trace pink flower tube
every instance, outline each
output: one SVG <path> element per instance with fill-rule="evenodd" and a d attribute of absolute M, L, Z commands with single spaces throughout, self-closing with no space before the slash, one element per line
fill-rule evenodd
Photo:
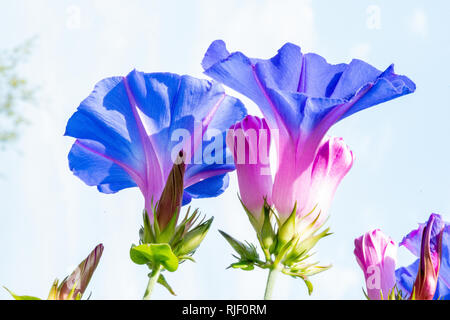
<path fill-rule="evenodd" d="M 297 205 L 296 217 L 302 221 L 297 227 L 297 233 L 300 232 L 314 221 L 314 228 L 310 228 L 311 232 L 321 227 L 327 217 L 327 212 L 339 183 L 351 168 L 354 159 L 351 151 L 341 138 L 325 137 L 320 145 L 307 175 L 305 174 L 296 180 L 294 186 L 285 186 L 281 183 L 273 184 L 270 172 L 269 153 L 271 133 L 265 120 L 254 116 L 247 116 L 245 119 L 231 127 L 227 137 L 227 145 L 233 153 L 238 178 L 241 200 L 248 210 L 260 223 L 262 218 L 261 210 L 264 204 L 264 197 L 270 205 L 273 199 L 278 198 L 273 203 L 279 215 L 280 221 L 284 222 L 292 211 L 291 198 Z M 284 166 L 295 166 L 295 163 L 285 163 L 280 165 L 278 170 L 284 170 Z M 284 184 L 292 184 L 291 180 L 287 179 Z"/>
<path fill-rule="evenodd" d="M 355 240 L 355 246 L 354 253 L 357 261 L 364 273 L 368 297 L 372 300 L 381 300 L 381 293 L 386 300 L 396 283 L 395 272 L 396 257 L 397 255 L 397 249 L 396 245 L 392 239 L 384 234 L 381 230 L 377 229 L 363 235 Z"/>

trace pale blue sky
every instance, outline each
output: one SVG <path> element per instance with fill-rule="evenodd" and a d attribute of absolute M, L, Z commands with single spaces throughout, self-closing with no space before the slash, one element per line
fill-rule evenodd
<path fill-rule="evenodd" d="M 450 215 L 450 168 L 449 164 L 450 106 L 447 98 L 450 87 L 450 44 L 448 40 L 450 4 L 446 1 L 371 1 L 352 0 L 336 1 L 315 0 L 269 1 L 131 1 L 0 0 L 0 48 L 12 47 L 35 35 L 39 36 L 33 55 L 22 71 L 32 83 L 40 87 L 38 105 L 24 108 L 33 125 L 24 128 L 21 140 L 8 151 L 0 153 L 0 171 L 5 177 L 0 180 L 0 283 L 19 293 L 46 297 L 54 277 L 62 279 L 101 241 L 105 246 L 103 257 L 88 289 L 94 299 L 141 299 L 146 283 L 146 269 L 130 262 L 128 255 L 130 245 L 137 242 L 143 201 L 137 189 L 124 190 L 114 195 L 104 195 L 85 185 L 69 171 L 66 157 L 73 139 L 62 137 L 66 121 L 99 80 L 112 75 L 124 75 L 134 68 L 147 72 L 167 71 L 203 77 L 200 63 L 207 46 L 215 39 L 224 39 L 231 50 L 240 50 L 251 56 L 270 57 L 287 41 L 300 45 L 304 51 L 319 53 L 333 63 L 349 62 L 352 57 L 362 58 L 382 70 L 394 62 L 397 73 L 409 76 L 417 85 L 417 92 L 357 114 L 334 126 L 330 133 L 344 138 L 356 156 L 355 164 L 339 188 L 331 208 L 329 224 L 334 234 L 319 243 L 317 258 L 334 266 L 331 270 L 311 278 L 315 288 L 312 299 L 362 299 L 363 276 L 353 256 L 353 239 L 366 231 L 378 227 L 398 241 L 432 212 L 441 213 L 448 222 Z M 182 299 L 222 299 L 261 298 L 266 280 L 265 271 L 224 270 L 233 260 L 230 248 L 216 231 L 221 228 L 239 239 L 255 240 L 252 229 L 238 202 L 236 177 L 233 173 L 229 189 L 219 198 L 192 202 L 208 216 L 216 216 L 211 231 L 195 256 L 197 263 L 184 263 L 177 273 L 165 276 Z M 307 299 L 305 285 L 300 281 L 281 276 L 275 288 L 274 298 Z M 413 261 L 413 257 L 400 248 L 399 266 Z M 155 290 L 154 298 L 172 298 L 162 287 Z M 242 99 L 251 113 L 258 114 L 257 108 L 246 99 Z M 8 294 L 0 289 L 0 299 L 9 299 Z"/>

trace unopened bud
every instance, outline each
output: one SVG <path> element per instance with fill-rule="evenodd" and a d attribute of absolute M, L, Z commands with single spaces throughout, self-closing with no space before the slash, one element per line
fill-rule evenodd
<path fill-rule="evenodd" d="M 191 253 L 197 249 L 203 240 L 207 233 L 214 218 L 210 218 L 210 219 L 203 223 L 199 225 L 190 231 L 186 233 L 180 245 L 176 250 L 176 255 L 181 256 L 186 255 Z"/>
<path fill-rule="evenodd" d="M 156 209 L 156 216 L 159 227 L 162 232 L 176 214 L 175 225 L 181 208 L 183 192 L 184 192 L 184 181 L 185 165 L 183 159 L 183 151 L 180 152 L 176 162 L 173 166 L 171 171 L 168 177 L 163 191 Z"/>

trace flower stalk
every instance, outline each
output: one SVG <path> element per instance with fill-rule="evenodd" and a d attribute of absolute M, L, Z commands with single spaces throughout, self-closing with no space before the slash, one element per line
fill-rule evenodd
<path fill-rule="evenodd" d="M 264 297 L 264 300 L 271 300 L 274 287 L 277 277 L 280 272 L 279 266 L 277 265 L 273 265 L 273 267 L 269 270 Z"/>
<path fill-rule="evenodd" d="M 156 265 L 158 266 L 154 266 L 154 267 L 150 275 L 149 274 L 149 279 L 147 287 L 144 295 L 143 300 L 150 300 L 151 296 L 152 293 L 156 283 L 157 283 L 160 276 L 161 270 L 161 265 Z"/>

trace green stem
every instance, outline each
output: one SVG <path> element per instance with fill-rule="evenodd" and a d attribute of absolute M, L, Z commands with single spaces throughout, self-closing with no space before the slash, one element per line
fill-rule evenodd
<path fill-rule="evenodd" d="M 264 300 L 271 300 L 272 296 L 272 294 L 276 278 L 280 271 L 279 266 L 274 264 L 272 268 L 270 269 L 267 281 L 265 293 L 264 298 Z"/>
<path fill-rule="evenodd" d="M 151 274 L 149 278 L 148 284 L 144 295 L 143 300 L 150 300 L 150 297 L 154 287 L 158 280 L 160 275 L 161 269 L 161 265 L 156 265 L 153 269 Z"/>

